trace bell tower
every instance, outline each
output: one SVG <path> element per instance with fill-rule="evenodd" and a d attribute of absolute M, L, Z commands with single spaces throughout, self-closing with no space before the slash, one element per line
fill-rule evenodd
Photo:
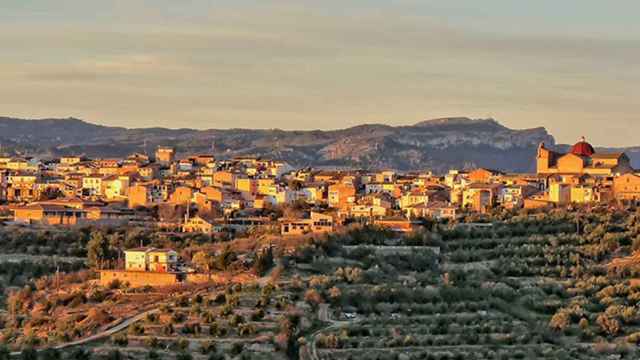
<path fill-rule="evenodd" d="M 550 173 L 549 169 L 551 165 L 551 151 L 545 148 L 544 143 L 540 143 L 538 147 L 536 159 L 537 169 L 537 173 L 539 174 Z"/>

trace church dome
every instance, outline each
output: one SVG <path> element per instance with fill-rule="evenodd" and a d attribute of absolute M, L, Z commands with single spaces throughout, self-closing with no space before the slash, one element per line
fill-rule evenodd
<path fill-rule="evenodd" d="M 592 156 L 595 152 L 594 147 L 593 149 L 592 145 L 587 142 L 586 141 L 584 137 L 581 140 L 572 147 L 570 152 L 575 155 L 581 156 L 588 157 Z"/>

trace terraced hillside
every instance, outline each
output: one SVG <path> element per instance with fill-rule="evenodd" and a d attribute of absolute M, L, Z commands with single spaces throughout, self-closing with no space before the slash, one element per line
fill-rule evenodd
<path fill-rule="evenodd" d="M 607 273 L 606 263 L 611 256 L 631 251 L 637 235 L 636 214 L 594 213 L 558 213 L 550 215 L 511 216 L 488 227 L 454 227 L 394 241 L 393 235 L 371 230 L 366 234 L 357 231 L 339 239 L 343 243 L 359 245 L 346 247 L 339 246 L 324 258 L 317 259 L 306 266 L 312 279 L 319 279 L 310 287 L 324 296 L 329 304 L 326 328 L 310 336 L 309 359 L 599 359 L 608 354 L 615 354 L 624 358 L 636 358 L 637 327 L 640 319 L 637 307 L 640 288 L 631 286 L 628 280 Z M 581 221 L 580 233 L 576 228 L 576 217 Z M 362 243 L 364 238 L 376 247 Z M 440 249 L 439 256 L 433 250 L 434 246 Z"/>

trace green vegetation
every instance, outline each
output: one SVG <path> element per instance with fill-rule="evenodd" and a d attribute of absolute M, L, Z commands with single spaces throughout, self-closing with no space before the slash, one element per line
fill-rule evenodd
<path fill-rule="evenodd" d="M 550 213 L 501 213 L 481 219 L 468 219 L 492 225 L 480 226 L 460 224 L 436 225 L 429 232 L 400 236 L 371 227 L 357 228 L 342 235 L 334 235 L 300 250 L 286 262 L 298 264 L 289 271 L 300 275 L 300 293 L 313 310 L 325 302 L 333 319 L 326 330 L 309 340 L 315 343 L 321 359 L 369 359 L 396 358 L 400 353 L 408 359 L 473 359 L 547 358 L 596 359 L 614 353 L 623 358 L 637 358 L 635 346 L 640 340 L 640 318 L 637 307 L 640 296 L 640 287 L 631 286 L 628 277 L 636 275 L 640 265 L 612 274 L 605 265 L 615 256 L 629 255 L 634 249 L 634 240 L 640 237 L 640 214 L 634 211 L 614 212 L 604 209 L 578 212 L 557 211 Z"/>
<path fill-rule="evenodd" d="M 103 346 L 105 358 L 284 359 L 563 359 L 638 358 L 640 341 L 640 280 L 640 263 L 624 262 L 625 266 L 607 266 L 616 258 L 629 256 L 640 249 L 640 211 L 603 209 L 578 209 L 570 211 L 520 212 L 499 210 L 487 216 L 472 215 L 460 223 L 432 223 L 423 231 L 403 236 L 374 226 L 353 226 L 344 232 L 308 238 L 291 252 L 257 243 L 241 251 L 230 242 L 212 251 L 197 240 L 170 239 L 203 272 L 242 275 L 244 280 L 172 288 L 163 292 L 156 289 L 130 289 L 123 283 L 104 288 L 87 283 L 92 274 L 81 272 L 53 277 L 50 263 L 0 263 L 0 277 L 7 286 L 20 285 L 7 300 L 7 315 L 3 317 L 2 338 L 15 349 L 30 349 L 81 338 L 115 320 L 111 310 L 156 309 L 79 357 L 98 353 Z M 161 243 L 161 235 L 138 230 L 92 229 L 84 232 L 90 262 L 98 266 L 118 259 L 116 249 L 127 242 Z M 63 290 L 54 296 L 50 290 L 62 282 Z M 81 265 L 68 265 L 62 272 L 79 270 Z"/>

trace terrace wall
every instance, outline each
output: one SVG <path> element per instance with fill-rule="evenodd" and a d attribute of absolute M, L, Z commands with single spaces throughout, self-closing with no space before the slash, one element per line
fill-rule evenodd
<path fill-rule="evenodd" d="M 173 273 L 148 272 L 142 271 L 107 270 L 106 270 L 100 270 L 100 284 L 103 286 L 107 286 L 116 279 L 123 283 L 128 283 L 131 287 L 154 286 L 167 286 L 176 284 L 180 282 L 179 274 Z"/>

